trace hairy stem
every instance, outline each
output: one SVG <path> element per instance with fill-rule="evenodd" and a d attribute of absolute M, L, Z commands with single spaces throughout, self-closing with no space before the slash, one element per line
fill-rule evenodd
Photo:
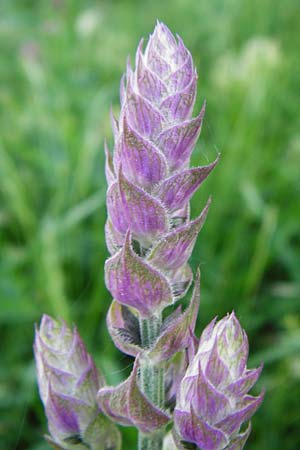
<path fill-rule="evenodd" d="M 159 408 L 164 408 L 165 397 L 164 394 L 164 366 L 162 362 L 159 366 L 151 363 L 151 361 L 141 360 L 140 379 L 140 386 L 143 393 Z M 146 349 L 150 347 L 159 334 L 162 321 L 161 317 L 153 317 L 149 319 L 140 319 L 140 330 L 142 345 L 142 347 Z M 163 432 L 154 433 L 150 435 L 146 435 L 140 432 L 139 435 L 139 439 L 138 450 L 162 450 Z"/>
<path fill-rule="evenodd" d="M 140 432 L 139 433 L 138 450 L 160 450 L 162 449 L 163 439 L 163 435 L 162 433 L 149 435 L 146 435 Z"/>

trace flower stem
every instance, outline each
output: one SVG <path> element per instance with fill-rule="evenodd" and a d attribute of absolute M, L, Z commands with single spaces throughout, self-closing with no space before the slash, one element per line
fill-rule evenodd
<path fill-rule="evenodd" d="M 165 397 L 164 392 L 164 364 L 155 365 L 149 360 L 142 358 L 140 362 L 140 388 L 147 398 L 155 405 L 159 408 L 164 408 Z M 162 322 L 162 318 L 153 317 L 149 319 L 140 319 L 140 330 L 142 346 L 145 349 L 149 348 L 154 342 L 159 334 L 160 329 Z M 163 434 L 163 430 L 149 435 L 139 432 L 138 450 L 162 450 Z"/>
<path fill-rule="evenodd" d="M 160 450 L 162 449 L 163 439 L 163 435 L 162 433 L 149 435 L 144 434 L 140 432 L 139 431 L 138 450 Z"/>

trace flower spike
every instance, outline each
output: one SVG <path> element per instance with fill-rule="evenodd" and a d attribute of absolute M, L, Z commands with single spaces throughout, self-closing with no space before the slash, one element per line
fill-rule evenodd
<path fill-rule="evenodd" d="M 207 212 L 206 206 L 201 217 L 191 222 L 189 215 L 189 202 L 193 195 L 218 163 L 219 158 L 207 166 L 189 168 L 189 160 L 200 133 L 204 118 L 205 102 L 198 116 L 191 118 L 196 94 L 197 75 L 191 55 L 179 37 L 175 37 L 164 23 L 158 22 L 146 45 L 141 41 L 137 49 L 134 68 L 128 63 L 126 72 L 121 82 L 121 109 L 119 119 L 113 118 L 114 147 L 113 158 L 106 149 L 106 170 L 109 186 L 107 197 L 108 223 L 106 227 L 107 246 L 112 256 L 106 265 L 106 285 L 117 302 L 137 309 L 143 318 L 160 315 L 164 308 L 184 295 L 191 283 L 192 275 L 187 263 Z M 131 256 L 137 271 L 144 275 L 129 275 L 128 263 L 129 259 L 127 234 L 130 230 L 132 241 Z M 147 286 L 142 289 L 140 280 L 135 287 L 132 282 L 146 276 L 149 271 Z M 157 290 L 152 281 L 155 272 L 161 295 L 156 294 Z"/>
<path fill-rule="evenodd" d="M 243 423 L 248 421 L 255 412 L 263 400 L 263 392 L 257 397 L 250 396 L 248 392 L 257 380 L 260 374 L 262 367 L 250 371 L 246 366 L 248 355 L 248 343 L 247 338 L 234 313 L 217 322 L 213 321 L 203 332 L 196 355 L 190 362 L 189 366 L 181 382 L 174 414 L 175 425 L 174 434 L 180 449 L 185 442 L 194 444 L 203 450 L 242 449 L 250 432 L 250 424 L 245 432 L 241 432 L 241 427 Z"/>
<path fill-rule="evenodd" d="M 93 360 L 87 351 L 76 329 L 71 330 L 64 323 L 60 323 L 45 314 L 41 322 L 40 329 L 36 328 L 34 351 L 37 369 L 37 373 L 40 396 L 44 405 L 48 421 L 48 426 L 51 436 L 46 437 L 49 443 L 56 449 L 68 450 L 79 449 L 79 445 L 85 446 L 93 450 L 120 450 L 120 435 L 115 425 L 100 412 L 96 401 L 96 397 L 99 387 L 104 385 L 104 378 L 97 370 Z"/>

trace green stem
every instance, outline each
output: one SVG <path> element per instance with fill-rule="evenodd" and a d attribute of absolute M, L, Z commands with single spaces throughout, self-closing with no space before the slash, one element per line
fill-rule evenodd
<path fill-rule="evenodd" d="M 146 435 L 140 432 L 139 431 L 138 450 L 160 450 L 162 449 L 163 441 L 163 437 L 162 433 L 149 435 Z"/>
<path fill-rule="evenodd" d="M 140 369 L 140 386 L 142 391 L 149 399 L 154 404 L 159 408 L 164 408 L 165 399 L 164 392 L 164 364 L 156 365 L 152 364 L 151 361 L 143 360 L 142 358 Z M 162 322 L 162 318 L 153 317 L 149 319 L 140 319 L 140 330 L 142 347 L 146 349 L 150 347 L 157 338 Z M 138 450 L 162 450 L 163 437 L 164 433 L 161 431 L 150 435 L 139 432 Z"/>

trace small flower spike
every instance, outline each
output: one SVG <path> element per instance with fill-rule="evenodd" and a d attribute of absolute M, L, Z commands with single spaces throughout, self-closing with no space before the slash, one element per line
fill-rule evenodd
<path fill-rule="evenodd" d="M 93 360 L 87 352 L 83 342 L 76 329 L 70 330 L 64 323 L 60 323 L 45 314 L 41 322 L 40 329 L 36 328 L 34 348 L 40 397 L 44 405 L 47 418 L 50 435 L 46 437 L 47 441 L 56 449 L 70 450 L 74 449 L 78 450 L 88 448 L 92 450 L 120 450 L 120 435 L 114 424 L 100 412 L 96 400 L 98 388 L 104 385 L 104 380 L 97 370 Z"/>
<path fill-rule="evenodd" d="M 262 368 L 250 370 L 246 367 L 248 356 L 248 341 L 245 332 L 241 327 L 234 313 L 217 322 L 212 321 L 203 332 L 201 336 L 197 353 L 191 361 L 187 370 L 181 382 L 174 414 L 174 436 L 179 448 L 198 448 L 202 450 L 242 450 L 250 432 L 250 422 L 245 430 L 241 431 L 242 424 L 249 421 L 263 400 L 263 392 L 257 397 L 250 396 L 248 392 L 256 382 L 261 372 Z"/>

